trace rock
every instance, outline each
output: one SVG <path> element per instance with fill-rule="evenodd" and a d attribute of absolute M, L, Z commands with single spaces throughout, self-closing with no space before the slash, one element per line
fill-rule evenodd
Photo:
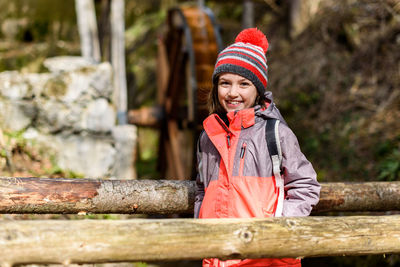
<path fill-rule="evenodd" d="M 77 132 L 85 131 L 99 133 L 110 133 L 115 124 L 115 119 L 116 117 L 115 110 L 109 102 L 103 98 L 99 98 L 87 103 L 65 103 L 58 101 L 51 100 L 45 101 L 42 100 L 38 107 L 38 116 L 36 124 L 42 133 L 54 133 L 62 131 Z"/>
<path fill-rule="evenodd" d="M 89 93 L 90 87 L 89 88 L 90 81 L 90 77 L 87 73 L 81 72 L 75 71 L 77 72 L 71 72 L 67 75 L 64 75 L 64 82 L 66 85 L 66 90 L 64 95 L 60 97 L 60 100 L 68 103 L 90 99 L 92 97 L 84 97 L 91 94 Z M 92 70 L 89 71 L 92 72 Z"/>
<path fill-rule="evenodd" d="M 63 132 L 59 134 L 44 134 L 34 128 L 30 128 L 23 134 L 24 138 L 31 140 L 35 140 L 40 146 L 46 150 L 48 154 L 54 156 L 57 164 L 60 168 L 82 175 L 86 178 L 105 178 L 128 179 L 137 179 L 135 164 L 137 130 L 136 126 L 130 125 L 121 125 L 113 128 L 112 135 L 97 135 L 89 133 L 81 134 L 67 134 Z"/>
<path fill-rule="evenodd" d="M 113 128 L 112 134 L 115 141 L 115 148 L 118 153 L 116 154 L 115 163 L 112 172 L 112 176 L 118 179 L 136 179 L 137 175 L 134 167 L 136 151 L 137 127 L 133 125 L 119 125 Z"/>
<path fill-rule="evenodd" d="M 18 74 L 23 76 L 30 86 L 33 97 L 37 98 L 41 98 L 42 92 L 48 80 L 52 79 L 55 75 L 51 73 L 42 73 L 38 74 L 34 73 L 28 73 L 24 74 Z"/>
<path fill-rule="evenodd" d="M 30 86 L 29 82 L 25 80 L 24 76 L 20 74 L 16 71 L 8 71 L 0 73 L 0 95 L 6 98 L 14 100 L 21 99 L 30 99 L 34 96 Z"/>
<path fill-rule="evenodd" d="M 115 109 L 108 103 L 108 101 L 103 98 L 99 98 L 89 103 L 86 110 L 82 117 L 83 129 L 95 132 L 110 132 L 115 125 L 116 115 Z"/>
<path fill-rule="evenodd" d="M 98 66 L 93 73 L 90 78 L 90 87 L 91 87 L 96 91 L 95 96 L 98 97 L 102 97 L 106 98 L 110 100 L 112 99 L 113 88 L 112 81 L 112 76 L 113 72 L 112 67 L 110 63 L 105 62 L 98 65 Z"/>
<path fill-rule="evenodd" d="M 115 157 L 117 152 L 113 145 L 112 139 L 108 137 L 102 137 L 86 134 L 88 135 L 70 135 L 66 136 L 60 135 L 55 135 L 54 138 L 53 148 L 56 153 L 58 165 L 63 169 L 72 171 L 76 173 L 82 174 L 88 178 L 104 178 L 109 175 L 110 171 L 115 163 Z"/>
<path fill-rule="evenodd" d="M 68 79 L 67 81 L 63 75 L 56 75 L 51 77 L 45 82 L 45 83 L 41 92 L 40 97 L 46 100 L 49 99 L 55 100 L 59 100 L 60 100 L 60 102 L 67 92 L 67 89 L 69 81 Z"/>
<path fill-rule="evenodd" d="M 135 126 L 131 125 L 116 126 L 116 112 L 112 102 L 112 66 L 108 63 L 94 64 L 86 59 L 79 57 L 57 57 L 45 60 L 45 65 L 52 72 L 36 74 L 23 74 L 16 72 L 6 72 L 0 73 L 0 127 L 13 131 L 18 131 L 28 128 L 23 137 L 37 141 L 43 148 L 48 149 L 50 155 L 54 156 L 57 165 L 63 169 L 91 177 L 99 178 L 111 176 L 126 179 L 137 178 L 134 166 L 137 134 Z"/>
<path fill-rule="evenodd" d="M 76 101 L 85 102 L 89 100 L 101 97 L 111 100 L 113 90 L 111 80 L 112 82 L 112 69 L 110 63 L 102 63 L 97 65 L 91 64 L 87 65 L 83 64 L 71 67 L 72 71 L 64 72 L 57 71 L 53 78 L 48 80 L 48 81 L 45 85 L 43 92 L 43 96 L 53 99 L 56 99 L 60 101 L 70 103 Z M 68 60 L 63 57 L 58 58 L 53 58 L 58 65 L 68 64 Z"/>
<path fill-rule="evenodd" d="M 32 127 L 28 128 L 23 134 L 23 137 L 28 140 L 33 140 L 38 139 L 40 134 L 36 129 L 37 128 L 30 128 Z"/>
<path fill-rule="evenodd" d="M 15 100 L 0 100 L 0 126 L 2 129 L 6 129 L 10 131 L 19 131 L 24 129 L 31 125 L 33 121 L 37 114 L 37 109 L 35 105 L 31 101 Z"/>
<path fill-rule="evenodd" d="M 86 67 L 90 67 L 96 64 L 94 63 L 96 62 L 89 60 L 89 59 L 77 56 L 58 56 L 60 57 L 55 57 L 46 59 L 43 64 L 50 72 L 55 73 L 68 72 L 75 71 L 82 68 Z"/>
<path fill-rule="evenodd" d="M 83 130 L 83 125 L 85 124 L 82 120 L 82 116 L 84 113 L 84 108 L 79 104 L 73 104 L 75 103 L 68 104 L 57 101 L 51 100 L 43 101 L 42 99 L 38 105 L 38 117 L 36 123 L 36 127 L 42 132 L 47 134 L 50 133 L 54 133 L 62 131 L 79 132 Z"/>

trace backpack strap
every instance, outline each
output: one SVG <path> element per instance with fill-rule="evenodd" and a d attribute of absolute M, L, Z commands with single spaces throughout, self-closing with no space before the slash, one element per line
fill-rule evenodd
<path fill-rule="evenodd" d="M 275 213 L 275 217 L 281 217 L 282 215 L 284 195 L 284 181 L 281 172 L 282 155 L 280 143 L 278 127 L 280 121 L 276 119 L 268 118 L 266 125 L 266 140 L 268 148 L 272 163 L 274 178 L 275 176 L 276 185 L 279 191 L 278 197 L 278 201 Z"/>

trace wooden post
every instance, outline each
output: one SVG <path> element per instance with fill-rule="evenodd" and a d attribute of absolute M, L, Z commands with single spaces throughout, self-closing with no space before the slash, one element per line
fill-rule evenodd
<path fill-rule="evenodd" d="M 89 213 L 114 213 L 129 214 L 133 213 L 154 214 L 160 214 L 193 213 L 193 209 L 195 190 L 195 183 L 191 181 L 153 180 L 104 180 L 82 179 L 14 178 L 0 178 L 0 213 L 66 213 L 75 214 L 80 212 Z M 313 213 L 332 211 L 346 212 L 351 211 L 385 211 L 400 210 L 400 182 L 367 182 L 363 183 L 322 183 L 320 200 L 317 206 L 313 209 Z"/>
<path fill-rule="evenodd" d="M 371 254 L 400 253 L 400 215 L 387 216 L 310 217 L 251 219 L 170 219 L 148 220 L 143 219 L 127 220 L 64 220 L 0 221 L 0 262 L 2 266 L 33 263 L 39 264 L 54 263 L 70 264 L 75 263 L 96 263 L 134 261 L 155 261 L 196 260 L 213 257 L 224 259 L 282 257 L 291 257 L 298 258 L 320 256 L 362 255 Z"/>
<path fill-rule="evenodd" d="M 127 124 L 127 90 L 126 77 L 125 54 L 125 29 L 124 0 L 112 0 L 111 5 L 111 35 L 112 43 L 111 47 L 112 53 L 112 64 L 114 72 L 114 102 L 117 108 L 117 116 L 118 124 Z"/>
<path fill-rule="evenodd" d="M 101 58 L 100 53 L 100 47 L 99 43 L 97 26 L 94 2 L 93 0 L 75 0 L 75 4 L 76 12 L 78 23 L 78 28 L 80 37 L 81 45 L 82 56 L 96 62 L 100 62 Z"/>
<path fill-rule="evenodd" d="M 243 7 L 242 24 L 242 28 L 244 29 L 254 27 L 254 4 L 252 0 L 244 0 L 243 3 Z"/>
<path fill-rule="evenodd" d="M 110 22 L 111 4 L 111 0 L 101 0 L 100 5 L 100 9 L 99 24 L 98 22 L 99 28 L 99 41 L 101 54 L 104 61 L 111 62 L 111 30 L 110 26 L 111 26 Z"/>

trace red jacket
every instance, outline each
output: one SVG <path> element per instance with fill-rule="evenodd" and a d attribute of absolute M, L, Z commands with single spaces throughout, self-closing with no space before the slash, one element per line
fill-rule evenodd
<path fill-rule="evenodd" d="M 272 101 L 271 93 L 266 93 L 271 102 L 265 110 L 258 107 L 228 113 L 229 128 L 217 114 L 211 114 L 203 123 L 205 131 L 200 137 L 197 154 L 198 160 L 198 171 L 195 207 L 195 218 L 229 218 L 270 217 L 275 216 L 279 192 L 277 188 L 265 137 L 265 128 L 266 118 L 275 118 L 283 121 L 279 125 L 280 146 L 282 153 L 282 165 L 285 194 L 285 199 L 283 203 L 283 216 L 306 216 L 310 214 L 312 207 L 318 202 L 320 187 L 316 179 L 316 174 L 311 164 L 305 157 L 300 150 L 297 139 L 285 122 Z M 244 266 L 300 266 L 300 260 L 290 259 L 253 259 L 223 262 L 216 259 L 211 259 L 203 261 L 203 266 Z"/>

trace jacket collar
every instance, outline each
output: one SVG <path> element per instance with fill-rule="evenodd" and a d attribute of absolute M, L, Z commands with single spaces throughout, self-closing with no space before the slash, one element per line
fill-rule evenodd
<path fill-rule="evenodd" d="M 234 111 L 227 113 L 227 116 L 230 123 L 230 127 L 234 130 L 240 130 L 243 126 L 243 128 L 247 128 L 255 124 L 255 115 L 254 108 L 247 108 L 249 109 L 245 109 L 238 111 Z"/>
<path fill-rule="evenodd" d="M 239 131 L 243 128 L 247 128 L 255 124 L 255 115 L 254 108 L 248 108 L 250 109 L 245 109 L 238 111 L 234 111 L 227 113 L 227 117 L 229 121 L 229 128 L 225 123 L 217 114 L 212 114 L 205 119 L 203 123 L 204 128 L 209 135 L 217 135 L 223 132 L 227 132 L 232 134 Z"/>

